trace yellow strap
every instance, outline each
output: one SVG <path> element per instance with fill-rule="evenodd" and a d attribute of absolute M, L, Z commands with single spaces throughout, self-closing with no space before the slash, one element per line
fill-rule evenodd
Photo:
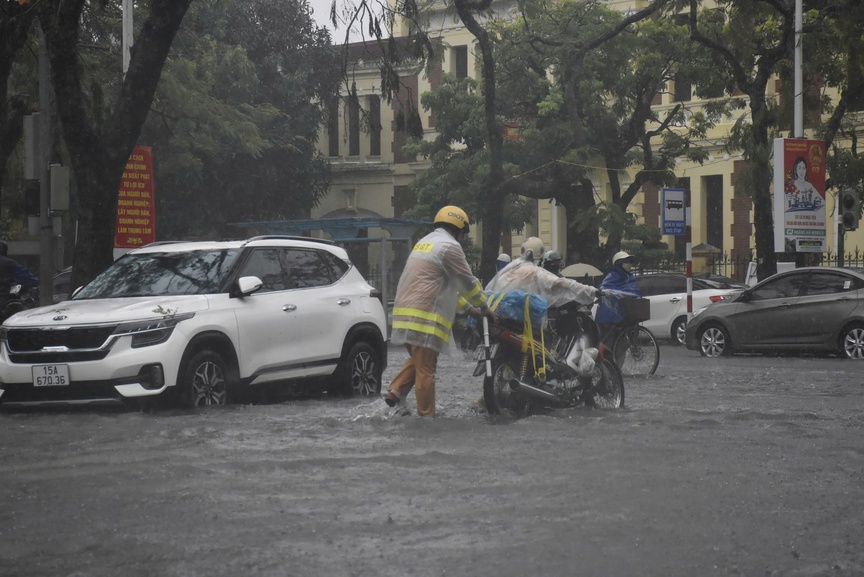
<path fill-rule="evenodd" d="M 542 356 L 541 365 L 538 369 L 537 365 L 536 342 L 533 336 L 533 329 L 530 314 L 530 300 L 529 295 L 526 295 L 524 310 L 524 330 L 526 338 L 522 344 L 522 353 L 526 352 L 528 348 L 528 343 L 526 340 L 530 341 L 532 362 L 536 378 L 541 381 L 545 381 L 546 374 L 545 351 L 545 343 L 541 343 Z M 541 329 L 541 341 L 544 338 Z"/>
<path fill-rule="evenodd" d="M 506 293 L 493 293 L 489 295 L 491 300 L 490 299 L 489 305 L 491 310 L 497 310 L 498 306 L 503 299 Z"/>

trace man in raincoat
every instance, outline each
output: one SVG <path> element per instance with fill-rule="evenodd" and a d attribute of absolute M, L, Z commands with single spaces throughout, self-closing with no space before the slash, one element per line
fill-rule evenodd
<path fill-rule="evenodd" d="M 557 307 L 573 301 L 591 306 L 600 294 L 599 289 L 558 275 L 542 267 L 540 263 L 545 252 L 545 246 L 541 239 L 529 236 L 522 245 L 520 257 L 514 260 L 506 267 L 497 273 L 487 285 L 486 290 L 490 292 L 499 293 L 516 290 L 539 295 L 545 298 L 549 307 Z M 578 371 L 582 351 L 573 346 L 566 360 L 571 367 Z"/>
<path fill-rule="evenodd" d="M 467 214 L 459 207 L 445 205 L 434 218 L 435 230 L 420 240 L 414 247 L 407 260 L 397 288 L 393 311 L 391 344 L 406 344 L 410 357 L 390 384 L 385 400 L 390 407 L 396 406 L 415 387 L 418 415 L 435 416 L 435 377 L 438 355 L 448 347 L 457 306 L 457 301 L 460 296 L 487 316 L 493 316 L 485 301 L 486 296 L 479 280 L 473 275 L 459 242 L 468 233 L 469 221 Z"/>

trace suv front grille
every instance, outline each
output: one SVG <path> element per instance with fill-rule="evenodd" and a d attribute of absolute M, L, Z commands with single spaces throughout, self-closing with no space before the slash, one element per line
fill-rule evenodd
<path fill-rule="evenodd" d="M 115 330 L 116 325 L 105 325 L 65 329 L 61 330 L 45 329 L 7 329 L 7 343 L 10 353 L 37 353 L 45 347 L 57 347 L 64 346 L 68 348 L 70 352 L 102 348 Z"/>

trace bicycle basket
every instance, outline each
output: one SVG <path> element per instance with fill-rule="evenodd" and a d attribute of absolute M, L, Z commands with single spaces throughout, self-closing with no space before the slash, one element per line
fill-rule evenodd
<path fill-rule="evenodd" d="M 646 298 L 625 298 L 621 300 L 626 320 L 635 323 L 642 322 L 650 319 L 650 301 Z"/>

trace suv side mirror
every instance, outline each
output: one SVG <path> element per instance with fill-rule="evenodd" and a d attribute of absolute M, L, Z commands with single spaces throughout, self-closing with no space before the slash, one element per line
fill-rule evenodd
<path fill-rule="evenodd" d="M 242 297 L 247 296 L 259 290 L 263 285 L 263 281 L 259 278 L 255 276 L 240 277 L 237 282 L 236 290 L 232 292 L 231 297 Z"/>

